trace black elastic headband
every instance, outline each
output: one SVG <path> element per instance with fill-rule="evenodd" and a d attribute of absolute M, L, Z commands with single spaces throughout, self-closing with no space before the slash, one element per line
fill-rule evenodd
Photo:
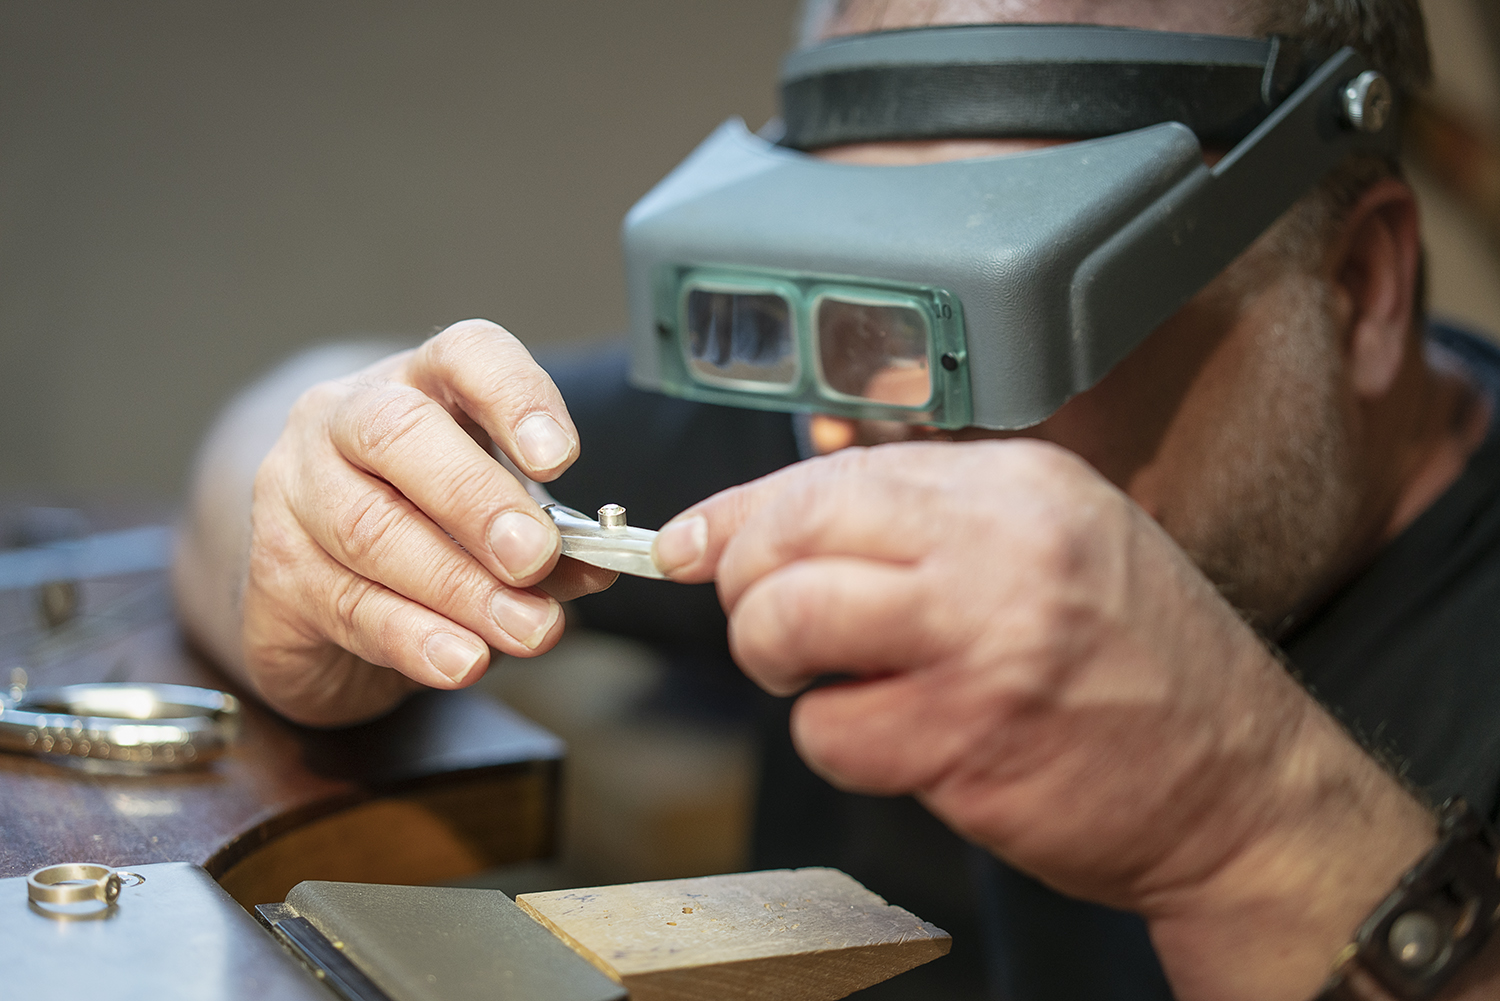
<path fill-rule="evenodd" d="M 1277 36 L 1268 40 L 1081 25 L 1006 24 L 941 26 L 841 37 L 788 55 L 782 73 L 783 145 L 804 150 L 858 142 L 909 139 L 996 137 L 1092 138 L 1176 120 L 1190 127 L 1205 145 L 1232 146 L 1247 135 L 1302 80 L 1309 65 L 1299 44 Z"/>

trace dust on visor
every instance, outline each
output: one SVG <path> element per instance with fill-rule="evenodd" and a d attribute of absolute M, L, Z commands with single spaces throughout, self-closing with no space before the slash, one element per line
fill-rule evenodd
<path fill-rule="evenodd" d="M 1289 207 L 1351 153 L 1396 154 L 1392 88 L 1352 49 L 1313 59 L 1295 42 L 1069 25 L 970 25 L 901 30 L 838 39 L 791 54 L 782 68 L 782 135 L 775 141 L 750 133 L 739 119 L 727 121 L 628 213 L 623 230 L 630 310 L 632 383 L 673 395 L 734 406 L 995 429 L 1031 427 L 1091 385 L 1211 280 Z M 910 166 L 859 166 L 822 161 L 805 151 L 853 143 L 954 137 L 1037 137 L 1079 140 L 1026 153 Z M 1204 148 L 1228 152 L 1210 168 Z"/>

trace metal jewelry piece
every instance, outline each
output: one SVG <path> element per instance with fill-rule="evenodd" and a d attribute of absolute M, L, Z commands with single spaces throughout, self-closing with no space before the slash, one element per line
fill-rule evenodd
<path fill-rule="evenodd" d="M 115 903 L 122 886 L 122 874 L 111 867 L 96 863 L 64 863 L 47 866 L 36 870 L 27 876 L 28 898 L 34 903 L 52 905 L 68 905 L 96 900 L 107 905 Z"/>
<path fill-rule="evenodd" d="M 625 509 L 618 504 L 608 504 L 600 509 L 598 522 L 570 508 L 552 501 L 542 508 L 553 520 L 560 532 L 562 554 L 588 564 L 636 576 L 658 579 L 669 579 L 657 567 L 651 555 L 652 544 L 658 532 L 627 526 Z"/>
<path fill-rule="evenodd" d="M 1351 127 L 1359 131 L 1373 134 L 1380 133 L 1389 121 L 1394 107 L 1394 92 L 1387 78 L 1377 71 L 1367 69 L 1346 86 L 1341 96 L 1345 118 Z"/>
<path fill-rule="evenodd" d="M 236 733 L 240 702 L 233 696 L 217 690 L 169 684 L 93 683 L 16 693 L 0 699 L 0 750 L 65 757 L 81 764 L 133 772 L 172 770 L 203 764 L 219 756 Z"/>

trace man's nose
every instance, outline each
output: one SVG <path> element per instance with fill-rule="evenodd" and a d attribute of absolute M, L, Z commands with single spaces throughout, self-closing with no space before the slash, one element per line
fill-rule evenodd
<path fill-rule="evenodd" d="M 857 436 L 856 422 L 849 419 L 819 414 L 815 414 L 809 420 L 809 437 L 814 450 L 822 456 L 850 446 L 855 443 Z"/>
<path fill-rule="evenodd" d="M 811 445 L 819 455 L 824 455 L 855 445 L 874 445 L 884 443 L 918 440 L 950 440 L 954 434 L 931 426 L 884 420 L 857 420 L 820 414 L 810 417 L 808 430 Z"/>

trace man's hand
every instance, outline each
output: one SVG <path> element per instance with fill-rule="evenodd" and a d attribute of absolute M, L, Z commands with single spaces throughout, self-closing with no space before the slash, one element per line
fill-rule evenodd
<path fill-rule="evenodd" d="M 814 460 L 707 500 L 674 519 L 657 539 L 657 561 L 679 581 L 717 580 L 737 661 L 763 688 L 793 694 L 825 674 L 844 679 L 806 691 L 793 709 L 793 739 L 807 763 L 842 788 L 876 794 L 913 793 L 956 830 L 1063 891 L 1145 914 L 1179 997 L 1309 998 L 1353 929 L 1432 840 L 1431 820 L 1301 689 L 1152 520 L 1075 456 L 1044 443 L 1019 440 L 882 446 Z"/>
<path fill-rule="evenodd" d="M 292 719 L 319 725 L 351 722 L 384 712 L 414 687 L 458 688 L 477 680 L 489 663 L 489 648 L 523 657 L 554 646 L 564 629 L 559 600 L 607 587 L 615 575 L 558 558 L 558 531 L 518 481 L 487 450 L 490 440 L 529 478 L 549 482 L 578 457 L 578 435 L 556 387 L 515 337 L 488 321 L 472 320 L 453 325 L 414 350 L 392 356 L 348 378 L 318 384 L 301 396 L 255 479 L 249 569 L 243 595 L 244 672 L 267 701 Z"/>

